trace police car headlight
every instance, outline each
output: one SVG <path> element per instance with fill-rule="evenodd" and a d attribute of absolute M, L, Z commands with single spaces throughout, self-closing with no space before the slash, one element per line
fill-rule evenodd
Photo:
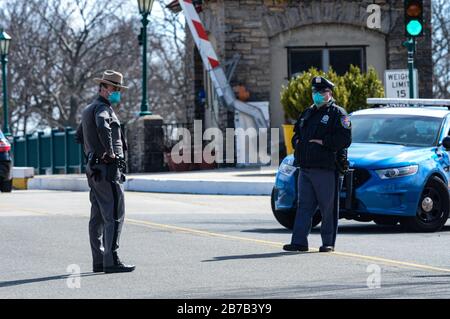
<path fill-rule="evenodd" d="M 279 172 L 286 175 L 290 175 L 294 173 L 296 169 L 297 168 L 293 166 L 285 163 L 282 163 L 279 168 Z"/>
<path fill-rule="evenodd" d="M 391 168 L 387 169 L 377 170 L 376 171 L 378 175 L 381 179 L 388 179 L 407 176 L 415 175 L 418 171 L 418 165 L 413 165 L 409 166 L 396 168 Z"/>

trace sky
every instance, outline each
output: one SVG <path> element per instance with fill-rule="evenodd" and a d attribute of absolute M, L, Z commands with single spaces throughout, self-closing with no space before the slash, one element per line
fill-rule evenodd
<path fill-rule="evenodd" d="M 137 0 L 122 0 L 127 7 L 127 12 L 130 16 L 135 15 L 137 19 L 139 16 L 138 3 Z M 152 10 L 151 17 L 153 19 L 162 19 L 164 15 L 163 14 L 163 10 L 168 10 L 161 7 L 159 1 L 155 0 Z M 10 2 L 12 2 L 15 0 L 0 0 L 0 9 Z M 63 6 L 68 3 L 73 2 L 73 0 L 58 0 L 61 4 Z M 90 5 L 95 5 L 96 0 L 87 0 Z M 170 2 L 170 0 L 162 0 L 163 3 L 166 4 Z M 46 1 L 48 0 L 41 0 Z M 1 23 L 0 26 L 1 28 Z"/>
<path fill-rule="evenodd" d="M 123 11 L 125 16 L 136 20 L 136 25 L 140 27 L 141 25 L 141 16 L 139 13 L 138 4 L 137 0 L 122 0 L 125 7 Z M 161 7 L 160 1 L 155 0 L 150 17 L 150 21 L 154 21 L 163 22 L 164 16 L 164 10 L 169 10 L 163 7 L 163 6 L 172 0 L 162 0 L 163 3 Z M 43 1 L 58 1 L 59 5 L 57 6 L 61 9 L 68 8 L 68 5 L 75 2 L 75 0 L 40 0 Z M 77 17 L 76 14 L 72 17 L 74 18 L 69 23 L 75 28 L 84 26 L 82 21 L 81 17 Z M 7 4 L 13 3 L 17 0 L 0 0 L 0 9 L 5 8 Z M 88 7 L 92 7 L 96 5 L 97 0 L 87 0 Z M 33 123 L 28 123 L 29 127 L 34 127 Z M 180 19 L 185 19 L 181 13 L 179 16 Z M 1 20 L 0 22 L 0 30 L 3 26 Z M 9 30 L 4 30 L 7 32 Z"/>
<path fill-rule="evenodd" d="M 129 17 L 133 16 L 138 20 L 140 20 L 141 16 L 139 13 L 137 0 L 124 0 L 123 2 L 125 6 L 125 16 L 129 16 Z M 153 5 L 151 14 L 150 19 L 163 19 L 164 15 L 163 10 L 169 10 L 164 8 L 160 5 L 159 1 L 155 0 L 154 5 Z M 62 5 L 66 2 L 73 2 L 73 0 L 59 0 L 62 4 Z M 96 0 L 88 0 L 88 4 L 95 5 Z M 171 2 L 167 0 L 162 0 L 165 5 L 166 3 Z M 8 1 L 6 0 L 0 0 L 1 1 Z"/>

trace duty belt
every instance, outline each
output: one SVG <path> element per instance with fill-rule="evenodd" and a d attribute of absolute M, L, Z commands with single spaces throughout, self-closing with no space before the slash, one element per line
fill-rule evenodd
<path fill-rule="evenodd" d="M 125 160 L 125 158 L 121 157 L 116 154 L 116 157 L 112 160 L 114 161 L 105 161 L 107 160 L 101 158 L 94 154 L 90 154 L 88 161 L 89 160 L 92 166 L 93 165 L 103 164 L 110 165 L 117 165 L 117 166 L 120 170 L 124 170 L 126 168 L 127 164 Z"/>
<path fill-rule="evenodd" d="M 91 164 L 95 165 L 102 164 L 112 164 L 102 159 L 101 158 L 94 155 L 93 155 L 91 159 L 90 158 Z"/>

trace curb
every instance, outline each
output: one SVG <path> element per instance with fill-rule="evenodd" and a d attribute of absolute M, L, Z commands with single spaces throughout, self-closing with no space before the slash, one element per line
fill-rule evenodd
<path fill-rule="evenodd" d="M 203 180 L 181 179 L 146 178 L 134 178 L 130 177 L 124 184 L 125 191 L 148 192 L 165 193 L 188 194 L 221 195 L 270 195 L 274 184 L 273 182 L 259 181 L 241 181 L 219 180 Z M 86 178 L 76 177 L 41 177 L 36 176 L 28 181 L 28 189 L 33 190 L 54 190 L 77 191 L 89 191 L 89 187 Z"/>
<path fill-rule="evenodd" d="M 71 178 L 67 177 L 67 178 L 62 177 L 48 178 L 41 178 L 36 176 L 28 181 L 28 190 L 54 190 L 77 191 L 89 191 L 89 187 L 86 178 Z"/>
<path fill-rule="evenodd" d="M 32 167 L 14 167 L 13 165 L 12 172 L 12 177 L 13 187 L 14 189 L 23 190 L 27 189 L 27 184 L 28 180 L 34 176 L 34 168 Z"/>

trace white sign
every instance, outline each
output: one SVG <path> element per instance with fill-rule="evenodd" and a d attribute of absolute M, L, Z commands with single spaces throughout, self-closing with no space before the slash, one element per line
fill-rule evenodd
<path fill-rule="evenodd" d="M 409 91 L 409 71 L 406 69 L 400 69 L 396 70 L 385 70 L 385 98 L 410 98 Z M 418 73 L 416 68 L 414 71 L 414 98 L 418 98 Z"/>

